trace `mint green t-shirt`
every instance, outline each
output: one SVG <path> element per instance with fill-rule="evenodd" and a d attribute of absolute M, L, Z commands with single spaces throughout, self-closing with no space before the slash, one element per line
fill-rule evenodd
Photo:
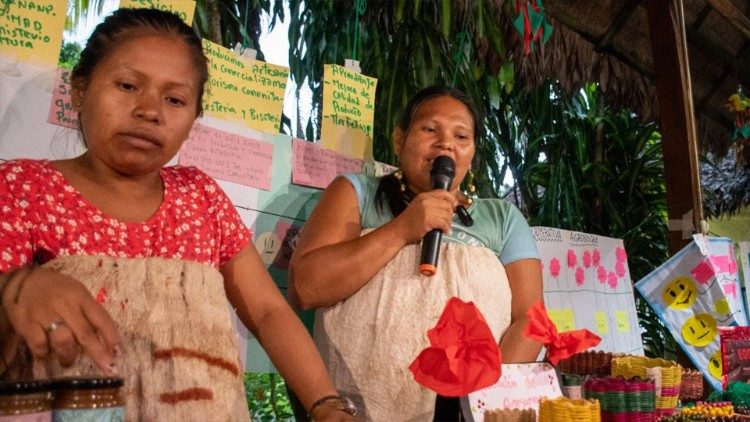
<path fill-rule="evenodd" d="M 467 227 L 460 223 L 458 217 L 454 217 L 451 235 L 443 235 L 444 240 L 465 244 L 485 247 L 493 251 L 504 265 L 526 258 L 540 258 L 529 226 L 521 212 L 511 203 L 502 199 L 489 199 L 477 198 L 467 210 L 475 222 L 472 227 Z M 377 228 L 391 220 L 393 216 L 386 203 L 382 208 L 376 206 L 374 197 L 380 179 L 360 173 L 343 175 L 354 187 L 358 199 L 362 229 Z"/>

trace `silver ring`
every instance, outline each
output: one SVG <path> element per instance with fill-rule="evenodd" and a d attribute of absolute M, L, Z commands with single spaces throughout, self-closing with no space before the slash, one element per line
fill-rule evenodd
<path fill-rule="evenodd" d="M 59 320 L 51 323 L 45 330 L 48 335 L 52 333 L 54 331 L 60 328 L 65 325 L 65 321 Z"/>

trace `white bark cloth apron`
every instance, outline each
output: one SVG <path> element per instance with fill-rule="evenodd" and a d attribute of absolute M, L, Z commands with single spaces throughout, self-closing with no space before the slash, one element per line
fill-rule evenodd
<path fill-rule="evenodd" d="M 117 323 L 123 342 L 122 372 L 125 380 L 126 421 L 248 421 L 250 417 L 244 389 L 239 353 L 221 273 L 215 267 L 190 261 L 158 258 L 115 258 L 96 256 L 69 256 L 54 259 L 43 266 L 80 280 Z M 56 361 L 35 361 L 34 378 L 69 376 L 101 376 L 100 372 L 88 357 L 81 356 L 70 368 L 61 368 Z"/>
<path fill-rule="evenodd" d="M 473 302 L 481 311 L 498 343 L 510 323 L 511 294 L 505 270 L 497 256 L 488 248 L 442 241 L 437 273 L 432 278 L 418 273 L 421 245 L 415 244 L 406 246 L 364 286 L 352 296 L 331 307 L 318 310 L 315 317 L 314 338 L 338 391 L 354 400 L 365 419 L 376 421 L 432 421 L 436 394 L 415 382 L 408 367 L 423 349 L 430 345 L 426 332 L 436 324 L 449 298 L 454 297 Z M 372 230 L 367 228 L 362 235 Z"/>

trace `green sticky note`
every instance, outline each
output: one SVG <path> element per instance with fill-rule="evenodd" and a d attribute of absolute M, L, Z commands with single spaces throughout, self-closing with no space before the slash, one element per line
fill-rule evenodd
<path fill-rule="evenodd" d="M 594 315 L 596 323 L 596 329 L 599 334 L 606 335 L 609 331 L 609 324 L 608 320 L 607 313 L 602 311 L 595 311 Z"/>
<path fill-rule="evenodd" d="M 557 328 L 558 332 L 563 332 L 577 329 L 576 328 L 575 319 L 572 309 L 555 309 L 551 310 L 547 310 L 548 315 Z"/>
<path fill-rule="evenodd" d="M 615 311 L 615 318 L 618 332 L 625 333 L 630 332 L 630 325 L 629 316 L 626 311 Z"/>

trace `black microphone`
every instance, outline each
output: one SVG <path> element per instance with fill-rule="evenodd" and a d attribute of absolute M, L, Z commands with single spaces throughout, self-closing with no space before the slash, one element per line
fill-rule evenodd
<path fill-rule="evenodd" d="M 433 229 L 423 237 L 420 264 L 419 268 L 422 275 L 432 276 L 436 273 L 439 254 L 440 245 L 442 237 L 442 231 L 438 229 Z M 450 157 L 444 156 L 439 156 L 434 159 L 430 172 L 431 189 L 440 189 L 449 190 L 455 175 L 455 163 Z"/>

